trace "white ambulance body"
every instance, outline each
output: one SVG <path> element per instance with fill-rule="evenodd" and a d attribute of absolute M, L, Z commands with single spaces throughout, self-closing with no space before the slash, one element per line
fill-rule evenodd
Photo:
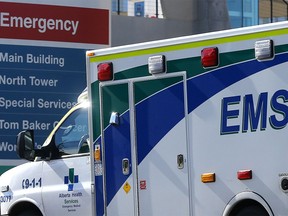
<path fill-rule="evenodd" d="M 20 157 L 32 160 L 36 157 L 35 161 L 15 168 L 2 175 L 0 179 L 1 189 L 1 215 L 19 216 L 23 215 L 42 216 L 62 215 L 149 216 L 175 215 L 188 216 L 246 216 L 269 215 L 286 216 L 288 212 L 288 146 L 287 141 L 288 105 L 288 33 L 287 22 L 278 23 L 172 39 L 87 52 L 87 70 L 88 94 L 90 103 L 88 120 L 81 121 L 74 112 L 87 106 L 79 105 L 69 112 L 50 135 L 41 150 L 34 150 L 33 131 L 21 132 L 18 137 L 18 150 Z M 89 133 L 84 122 L 89 125 Z"/>

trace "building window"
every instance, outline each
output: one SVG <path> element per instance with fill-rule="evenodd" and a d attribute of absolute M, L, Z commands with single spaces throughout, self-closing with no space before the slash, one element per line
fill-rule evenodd
<path fill-rule="evenodd" d="M 119 15 L 127 15 L 128 9 L 128 1 L 126 0 L 112 0 L 112 13 L 115 13 Z"/>
<path fill-rule="evenodd" d="M 287 6 L 283 0 L 259 0 L 259 24 L 263 24 L 267 23 L 276 22 L 287 20 Z"/>
<path fill-rule="evenodd" d="M 230 24 L 232 28 L 237 28 L 246 26 L 257 25 L 258 23 L 258 0 L 227 0 L 227 4 L 230 20 Z"/>

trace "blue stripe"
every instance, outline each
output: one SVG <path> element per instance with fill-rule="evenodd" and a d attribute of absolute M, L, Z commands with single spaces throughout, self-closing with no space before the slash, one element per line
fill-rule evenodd
<path fill-rule="evenodd" d="M 217 69 L 212 72 L 207 73 L 197 77 L 191 78 L 188 82 L 187 86 L 188 96 L 188 107 L 189 113 L 195 109 L 200 105 L 217 93 L 231 85 L 243 79 L 263 70 L 268 68 L 282 63 L 287 61 L 288 55 L 286 52 L 285 54 L 277 55 L 273 61 L 269 61 L 259 62 L 257 60 L 253 60 L 234 65 L 228 67 L 222 68 Z"/>
<path fill-rule="evenodd" d="M 127 111 L 122 117 L 121 115 L 120 125 L 116 126 L 112 126 L 108 127 L 105 131 L 105 157 L 108 159 L 105 161 L 106 171 L 106 180 L 107 188 L 106 186 L 107 194 L 107 203 L 109 204 L 114 196 L 119 189 L 127 179 L 129 175 L 123 175 L 122 170 L 122 160 L 127 157 L 131 163 L 131 153 L 130 130 L 130 121 L 129 114 Z M 130 168 L 130 174 L 131 172 L 131 166 Z"/>
<path fill-rule="evenodd" d="M 184 103 L 184 93 L 183 82 L 179 83 L 179 84 L 172 86 L 166 90 L 162 91 L 146 100 L 136 106 L 137 138 L 138 165 L 140 164 L 149 153 L 166 134 L 185 116 Z"/>

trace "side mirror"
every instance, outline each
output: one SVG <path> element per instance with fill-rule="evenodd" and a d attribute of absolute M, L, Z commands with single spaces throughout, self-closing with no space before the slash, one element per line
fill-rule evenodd
<path fill-rule="evenodd" d="M 27 159 L 25 160 L 33 161 L 35 158 L 35 150 L 34 135 L 34 131 L 32 130 L 21 131 L 17 136 L 17 142 L 16 151 L 18 155 L 21 159 Z"/>

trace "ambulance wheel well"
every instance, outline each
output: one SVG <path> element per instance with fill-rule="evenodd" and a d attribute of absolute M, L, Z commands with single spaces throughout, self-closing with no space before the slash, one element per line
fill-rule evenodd
<path fill-rule="evenodd" d="M 9 216 L 23 216 L 27 215 L 32 216 L 42 216 L 42 214 L 40 210 L 33 204 L 29 202 L 19 202 L 21 203 L 17 203 L 11 210 L 10 209 Z"/>
<path fill-rule="evenodd" d="M 250 199 L 246 199 L 241 201 L 234 206 L 232 210 L 229 214 L 229 216 L 248 216 L 253 215 L 258 216 L 256 215 L 263 216 L 269 216 L 268 212 L 266 210 L 260 203 L 254 200 Z"/>

